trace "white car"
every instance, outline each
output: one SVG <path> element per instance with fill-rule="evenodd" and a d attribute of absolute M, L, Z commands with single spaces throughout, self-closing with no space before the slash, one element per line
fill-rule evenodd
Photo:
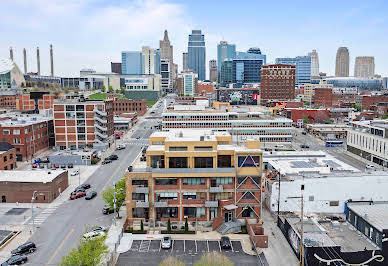
<path fill-rule="evenodd" d="M 105 235 L 105 232 L 103 231 L 90 231 L 92 232 L 85 233 L 83 236 L 83 237 L 85 240 L 92 239 L 97 237 L 101 237 Z"/>
<path fill-rule="evenodd" d="M 118 144 L 117 150 L 121 150 L 126 148 L 125 144 L 120 144 L 119 146 Z"/>
<path fill-rule="evenodd" d="M 371 170 L 375 169 L 374 165 L 366 165 L 366 169 L 370 169 Z"/>
<path fill-rule="evenodd" d="M 71 175 L 72 176 L 74 176 L 79 175 L 80 171 L 78 170 L 76 170 L 72 172 Z"/>
<path fill-rule="evenodd" d="M 171 247 L 171 236 L 164 236 L 162 240 L 161 247 L 161 248 L 166 249 L 170 249 Z"/>
<path fill-rule="evenodd" d="M 108 230 L 108 228 L 103 226 L 95 226 L 94 228 L 93 226 L 89 232 L 107 232 Z"/>

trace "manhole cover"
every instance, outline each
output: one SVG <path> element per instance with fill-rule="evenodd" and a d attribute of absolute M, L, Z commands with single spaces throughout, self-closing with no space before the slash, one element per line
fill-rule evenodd
<path fill-rule="evenodd" d="M 7 215 L 19 215 L 23 214 L 26 210 L 29 210 L 29 208 L 13 208 L 11 209 L 4 214 Z"/>

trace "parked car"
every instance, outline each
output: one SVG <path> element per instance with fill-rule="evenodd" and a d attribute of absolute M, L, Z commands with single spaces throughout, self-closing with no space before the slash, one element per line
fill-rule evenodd
<path fill-rule="evenodd" d="M 113 208 L 112 206 L 112 209 L 110 205 L 105 205 L 102 210 L 102 213 L 105 214 L 109 214 L 114 212 Z"/>
<path fill-rule="evenodd" d="M 164 236 L 161 244 L 161 248 L 166 249 L 170 249 L 171 247 L 171 236 Z"/>
<path fill-rule="evenodd" d="M 117 160 L 118 158 L 119 157 L 115 154 L 113 154 L 107 157 L 109 160 Z"/>
<path fill-rule="evenodd" d="M 63 163 L 61 166 L 62 169 L 65 169 L 66 167 L 65 163 L 64 165 Z"/>
<path fill-rule="evenodd" d="M 59 165 L 58 164 L 54 164 L 54 168 L 59 168 Z"/>
<path fill-rule="evenodd" d="M 27 242 L 21 245 L 17 248 L 11 251 L 11 253 L 13 256 L 16 255 L 21 255 L 27 253 L 32 253 L 36 250 L 36 246 L 35 243 L 31 242 Z"/>
<path fill-rule="evenodd" d="M 44 164 L 42 163 L 40 163 L 39 166 L 40 169 L 44 169 Z"/>
<path fill-rule="evenodd" d="M 38 168 L 38 164 L 32 164 L 32 168 Z"/>
<path fill-rule="evenodd" d="M 86 193 L 85 191 L 78 190 L 80 191 L 75 191 L 70 194 L 70 200 L 72 200 L 83 197 L 87 194 Z"/>
<path fill-rule="evenodd" d="M 66 166 L 69 168 L 73 168 L 73 164 L 71 163 L 70 163 Z"/>
<path fill-rule="evenodd" d="M 117 150 L 121 150 L 126 148 L 125 144 L 122 144 L 118 145 L 119 146 L 115 149 Z"/>
<path fill-rule="evenodd" d="M 132 172 L 133 170 L 133 166 L 131 165 L 132 166 L 128 166 L 128 172 Z"/>
<path fill-rule="evenodd" d="M 303 148 L 309 148 L 309 146 L 305 144 L 301 144 L 300 147 Z"/>
<path fill-rule="evenodd" d="M 304 131 L 301 133 L 304 135 L 308 134 Z"/>
<path fill-rule="evenodd" d="M 105 158 L 102 163 L 103 164 L 108 164 L 112 162 L 113 161 L 107 158 Z"/>
<path fill-rule="evenodd" d="M 1 266 L 16 265 L 24 264 L 28 259 L 27 260 L 27 256 L 23 255 L 16 255 L 14 256 L 13 256 L 3 263 L 2 262 Z"/>
<path fill-rule="evenodd" d="M 108 230 L 108 228 L 103 226 L 96 226 L 92 227 L 89 231 L 90 232 L 94 231 L 97 232 L 107 232 Z"/>
<path fill-rule="evenodd" d="M 97 196 L 97 192 L 95 191 L 90 191 L 88 192 L 87 193 L 85 199 L 86 200 L 90 200 L 96 196 Z"/>
<path fill-rule="evenodd" d="M 231 242 L 229 237 L 223 236 L 220 241 L 221 249 L 231 249 Z"/>
<path fill-rule="evenodd" d="M 86 240 L 98 237 L 101 237 L 105 235 L 105 232 L 101 231 L 90 231 L 92 232 L 88 232 L 83 235 L 83 238 Z"/>
<path fill-rule="evenodd" d="M 136 137 L 137 140 L 141 139 L 140 138 L 140 136 Z"/>
<path fill-rule="evenodd" d="M 370 164 L 368 164 L 367 166 L 366 164 L 366 169 L 373 170 L 375 169 L 375 166 Z"/>
<path fill-rule="evenodd" d="M 71 176 L 75 176 L 80 174 L 80 171 L 78 170 L 74 170 L 76 171 L 71 172 Z"/>
<path fill-rule="evenodd" d="M 85 189 L 88 189 L 92 186 L 90 184 L 86 183 L 85 184 L 81 184 L 81 187 Z"/>

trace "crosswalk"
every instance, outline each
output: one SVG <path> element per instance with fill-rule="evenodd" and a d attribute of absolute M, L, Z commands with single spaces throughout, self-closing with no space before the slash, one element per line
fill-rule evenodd
<path fill-rule="evenodd" d="M 34 216 L 34 225 L 39 225 L 43 224 L 46 219 L 53 213 L 55 212 L 55 210 L 59 207 L 59 203 L 58 205 L 54 205 L 43 209 L 38 215 Z M 28 222 L 29 225 L 32 225 L 32 217 L 31 217 Z"/>

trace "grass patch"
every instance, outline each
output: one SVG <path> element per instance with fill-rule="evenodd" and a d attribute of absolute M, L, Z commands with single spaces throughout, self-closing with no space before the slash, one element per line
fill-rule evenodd
<path fill-rule="evenodd" d="M 194 231 L 177 230 L 172 230 L 170 231 L 166 230 L 162 230 L 161 233 L 162 234 L 196 234 L 196 232 Z"/>
<path fill-rule="evenodd" d="M 147 107 L 151 108 L 157 101 L 155 101 L 147 100 Z"/>
<path fill-rule="evenodd" d="M 91 100 L 104 100 L 108 98 L 106 97 L 108 97 L 106 93 L 94 93 L 96 94 L 91 94 L 88 98 Z"/>

